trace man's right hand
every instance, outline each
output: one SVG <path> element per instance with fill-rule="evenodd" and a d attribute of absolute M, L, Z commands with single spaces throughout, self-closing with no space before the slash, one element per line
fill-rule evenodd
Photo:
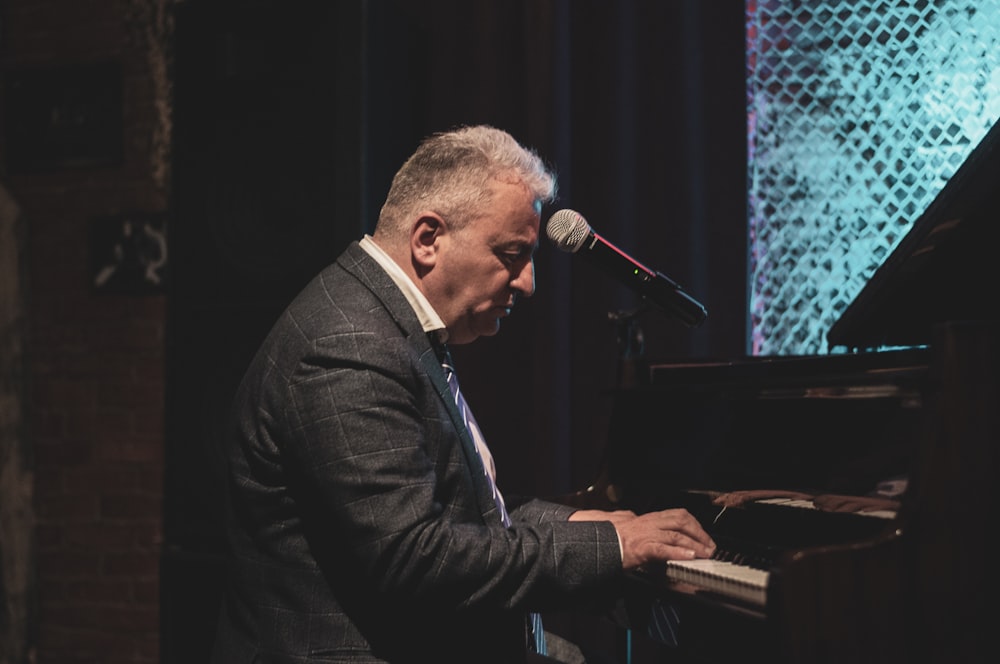
<path fill-rule="evenodd" d="M 618 532 L 621 544 L 624 569 L 631 570 L 648 563 L 711 557 L 716 548 L 715 543 L 701 525 L 686 509 L 679 508 L 647 513 L 627 519 L 617 519 L 613 522 Z"/>

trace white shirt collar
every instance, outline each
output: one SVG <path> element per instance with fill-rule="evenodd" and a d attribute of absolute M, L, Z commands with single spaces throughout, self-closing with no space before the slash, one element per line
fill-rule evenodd
<path fill-rule="evenodd" d="M 447 341 L 448 334 L 444 323 L 427 299 L 410 278 L 394 260 L 380 247 L 376 243 L 372 237 L 366 234 L 359 242 L 360 247 L 368 253 L 386 272 L 393 281 L 400 289 L 416 314 L 424 331 L 428 333 L 435 332 L 442 343 Z"/>

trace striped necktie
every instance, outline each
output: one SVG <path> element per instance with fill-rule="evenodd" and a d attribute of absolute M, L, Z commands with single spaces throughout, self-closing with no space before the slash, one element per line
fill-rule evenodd
<path fill-rule="evenodd" d="M 486 477 L 504 526 L 509 527 L 511 523 L 502 495 L 497 487 L 495 467 L 492 455 L 487 446 L 483 435 L 460 389 L 457 376 L 447 346 L 443 346 L 441 363 L 446 375 L 449 388 L 461 414 L 464 422 L 475 443 L 477 451 L 482 461 Z"/>
<path fill-rule="evenodd" d="M 497 486 L 494 462 L 484 437 L 459 387 L 458 380 L 448 346 L 442 343 L 434 343 L 447 379 L 447 383 L 465 424 L 475 443 L 476 448 L 483 463 L 485 475 L 504 526 L 508 527 L 512 524 L 502 496 Z M 544 630 L 539 613 L 529 613 L 528 618 L 528 626 L 532 639 L 531 645 L 536 652 L 543 655 L 547 653 Z"/>

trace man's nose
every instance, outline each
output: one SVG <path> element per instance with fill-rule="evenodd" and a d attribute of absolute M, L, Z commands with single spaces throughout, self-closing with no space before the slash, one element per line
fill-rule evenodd
<path fill-rule="evenodd" d="M 526 262 L 515 276 L 511 283 L 512 287 L 525 297 L 529 297 L 533 294 L 535 289 L 534 274 L 534 265 L 533 259 Z"/>

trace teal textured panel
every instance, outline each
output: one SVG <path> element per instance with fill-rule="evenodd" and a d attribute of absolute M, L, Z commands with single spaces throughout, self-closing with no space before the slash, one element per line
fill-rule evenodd
<path fill-rule="evenodd" d="M 828 329 L 1000 115 L 1000 0 L 747 0 L 748 189 L 750 353 L 754 355 L 822 354 L 829 352 L 824 338 Z"/>

